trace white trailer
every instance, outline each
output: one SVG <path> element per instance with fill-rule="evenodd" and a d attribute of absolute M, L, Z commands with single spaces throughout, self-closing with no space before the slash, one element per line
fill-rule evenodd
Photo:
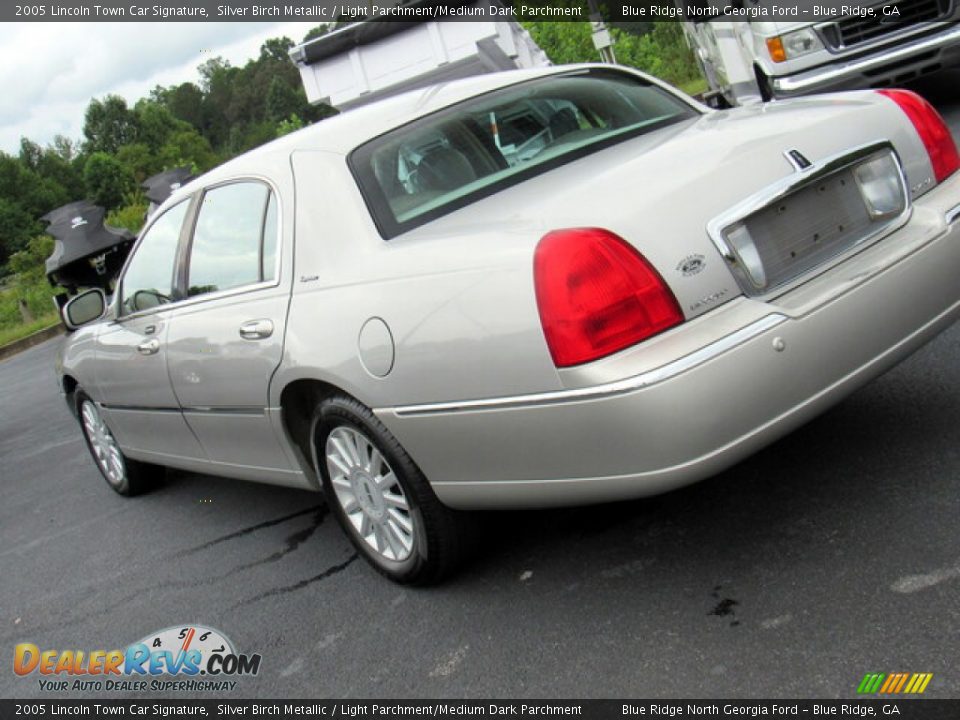
<path fill-rule="evenodd" d="M 411 89 L 463 77 L 509 69 L 542 67 L 550 65 L 548 57 L 517 22 L 446 21 L 410 22 L 368 21 L 350 25 L 291 49 L 290 55 L 299 68 L 308 99 L 312 103 L 324 102 L 340 109 L 347 109 Z"/>

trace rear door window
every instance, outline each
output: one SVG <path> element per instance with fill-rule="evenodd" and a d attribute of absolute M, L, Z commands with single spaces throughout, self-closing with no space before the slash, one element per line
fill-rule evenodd
<path fill-rule="evenodd" d="M 204 195 L 198 213 L 190 248 L 187 285 L 189 297 L 237 288 L 275 279 L 275 268 L 277 233 L 276 203 L 268 186 L 259 182 L 237 182 L 207 190 Z"/>

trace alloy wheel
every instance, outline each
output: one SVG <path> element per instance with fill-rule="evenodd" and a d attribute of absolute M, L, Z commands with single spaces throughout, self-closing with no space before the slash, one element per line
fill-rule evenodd
<path fill-rule="evenodd" d="M 415 523 L 406 494 L 389 464 L 369 439 L 360 432 L 350 427 L 339 426 L 328 435 L 325 446 L 326 467 L 338 502 L 345 515 L 361 538 L 371 549 L 388 560 L 399 562 L 407 559 L 413 551 L 415 539 Z"/>
<path fill-rule="evenodd" d="M 92 401 L 86 400 L 81 405 L 81 413 L 84 430 L 96 461 L 109 483 L 114 486 L 120 486 L 125 478 L 126 470 L 123 456 L 115 440 L 96 407 Z"/>

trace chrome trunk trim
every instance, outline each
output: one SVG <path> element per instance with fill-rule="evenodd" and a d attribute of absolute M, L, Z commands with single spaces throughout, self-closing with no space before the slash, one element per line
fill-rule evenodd
<path fill-rule="evenodd" d="M 945 214 L 945 220 L 948 225 L 954 222 L 955 220 L 960 219 L 960 203 L 958 205 L 948 210 Z"/>
<path fill-rule="evenodd" d="M 860 248 L 881 237 L 902 227 L 909 219 L 912 212 L 911 195 L 898 154 L 889 140 L 878 140 L 842 152 L 815 163 L 801 173 L 793 173 L 754 194 L 708 222 L 706 229 L 713 243 L 733 271 L 740 268 L 739 260 L 724 236 L 724 231 L 736 223 L 808 186 L 880 153 L 891 152 L 898 168 L 905 205 L 902 213 L 840 251 L 837 255 L 817 266 L 760 291 L 745 282 L 741 282 L 740 272 L 733 272 L 740 287 L 747 296 L 764 298 L 783 293 L 808 278 L 814 273 L 821 273 L 838 263 L 853 249 Z"/>

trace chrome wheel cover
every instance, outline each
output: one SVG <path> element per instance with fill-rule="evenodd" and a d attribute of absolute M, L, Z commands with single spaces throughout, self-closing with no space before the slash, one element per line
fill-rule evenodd
<path fill-rule="evenodd" d="M 120 449 L 93 402 L 85 399 L 81 406 L 81 417 L 85 434 L 90 444 L 95 460 L 109 483 L 114 486 L 119 486 L 124 482 L 126 472 L 124 460 Z"/>
<path fill-rule="evenodd" d="M 366 544 L 379 555 L 391 561 L 404 561 L 413 552 L 415 533 L 414 520 L 404 491 L 389 465 L 376 448 L 361 432 L 345 426 L 334 428 L 327 438 L 325 448 L 326 467 L 338 502 L 347 518 Z"/>

